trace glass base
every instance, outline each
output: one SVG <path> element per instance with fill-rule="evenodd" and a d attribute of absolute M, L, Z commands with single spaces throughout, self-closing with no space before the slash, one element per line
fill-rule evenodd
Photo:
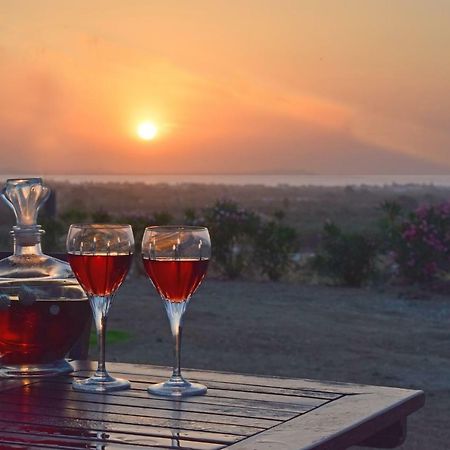
<path fill-rule="evenodd" d="M 168 397 L 173 397 L 178 398 L 183 397 L 203 395 L 207 393 L 207 387 L 201 384 L 196 383 L 192 383 L 180 377 L 181 378 L 172 378 L 165 382 L 160 383 L 149 386 L 147 390 L 151 394 Z"/>
<path fill-rule="evenodd" d="M 118 378 L 114 378 L 108 375 L 106 376 L 100 376 L 94 375 L 87 379 L 75 379 L 72 384 L 72 388 L 76 391 L 95 393 L 101 393 L 125 390 L 130 388 L 130 382 L 127 380 Z"/>
<path fill-rule="evenodd" d="M 0 377 L 15 378 L 28 378 L 51 377 L 71 373 L 74 369 L 66 360 L 62 359 L 52 363 L 40 364 L 18 365 L 9 365 L 0 367 Z"/>

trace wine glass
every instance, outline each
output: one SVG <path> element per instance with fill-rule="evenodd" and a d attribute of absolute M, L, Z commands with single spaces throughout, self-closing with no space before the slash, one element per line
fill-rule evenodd
<path fill-rule="evenodd" d="M 149 277 L 162 299 L 168 316 L 174 341 L 174 363 L 172 375 L 168 381 L 150 386 L 147 391 L 157 395 L 175 397 L 180 397 L 205 394 L 207 390 L 206 386 L 185 380 L 181 374 L 181 340 L 183 316 L 190 298 L 202 281 L 206 273 L 211 253 L 211 245 L 208 229 L 204 227 L 182 226 L 152 226 L 145 229 L 142 244 L 142 253 L 144 266 Z"/>
<path fill-rule="evenodd" d="M 68 260 L 77 279 L 89 298 L 96 328 L 99 352 L 98 367 L 94 375 L 87 379 L 73 381 L 73 390 L 92 392 L 106 392 L 127 389 L 131 386 L 128 380 L 111 377 L 106 370 L 105 361 L 105 340 L 107 316 L 112 301 L 118 289 L 124 280 L 131 265 L 134 246 L 134 239 L 131 225 L 99 224 L 72 224 L 69 229 L 66 243 L 68 255 Z"/>

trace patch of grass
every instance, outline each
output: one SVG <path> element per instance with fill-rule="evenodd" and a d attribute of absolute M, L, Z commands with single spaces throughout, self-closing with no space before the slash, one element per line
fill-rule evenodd
<path fill-rule="evenodd" d="M 107 345 L 111 344 L 120 343 L 128 341 L 131 337 L 130 333 L 124 331 L 111 329 L 112 330 L 107 330 L 106 335 L 106 343 Z M 95 330 L 92 330 L 90 335 L 89 344 L 90 348 L 96 347 L 97 343 L 97 338 Z"/>

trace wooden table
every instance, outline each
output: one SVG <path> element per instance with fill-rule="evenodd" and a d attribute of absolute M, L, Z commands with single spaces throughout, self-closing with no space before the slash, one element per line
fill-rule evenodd
<path fill-rule="evenodd" d="M 71 388 L 71 377 L 37 380 L 0 380 L 0 449 L 43 448 L 74 449 L 137 449 L 174 448 L 207 449 L 229 448 L 233 450 L 342 449 L 357 444 L 385 447 L 392 447 L 401 443 L 406 433 L 406 417 L 424 404 L 424 392 L 392 388 L 305 380 L 262 377 L 204 371 L 185 370 L 185 376 L 208 385 L 208 395 L 177 401 L 151 396 L 145 391 L 148 384 L 168 378 L 169 370 L 161 367 L 113 363 L 108 366 L 112 372 L 127 377 L 132 382 L 132 389 L 105 395 L 74 392 Z M 87 376 L 93 368 L 92 362 L 75 362 L 75 376 Z"/>

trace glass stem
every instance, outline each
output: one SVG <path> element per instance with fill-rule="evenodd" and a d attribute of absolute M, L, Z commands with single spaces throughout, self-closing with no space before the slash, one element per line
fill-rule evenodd
<path fill-rule="evenodd" d="M 187 305 L 187 301 L 179 302 L 171 302 L 168 300 L 164 299 L 164 303 L 169 320 L 174 343 L 174 362 L 171 380 L 175 382 L 182 380 L 181 369 L 181 350 L 182 328 L 182 320 Z"/>
<path fill-rule="evenodd" d="M 98 345 L 98 366 L 94 377 L 108 378 L 109 376 L 106 370 L 105 355 L 106 328 L 107 320 L 107 316 L 112 300 L 112 296 L 90 296 L 89 298 L 96 328 Z"/>
<path fill-rule="evenodd" d="M 106 327 L 107 317 L 103 316 L 100 320 L 100 326 L 97 330 L 98 350 L 98 365 L 96 373 L 96 376 L 106 377 L 107 375 L 105 364 L 105 349 Z"/>
<path fill-rule="evenodd" d="M 172 378 L 181 378 L 181 347 L 182 331 L 182 327 L 183 326 L 179 325 L 177 330 L 175 330 L 175 334 L 173 335 L 174 341 L 174 362 L 173 369 Z"/>

